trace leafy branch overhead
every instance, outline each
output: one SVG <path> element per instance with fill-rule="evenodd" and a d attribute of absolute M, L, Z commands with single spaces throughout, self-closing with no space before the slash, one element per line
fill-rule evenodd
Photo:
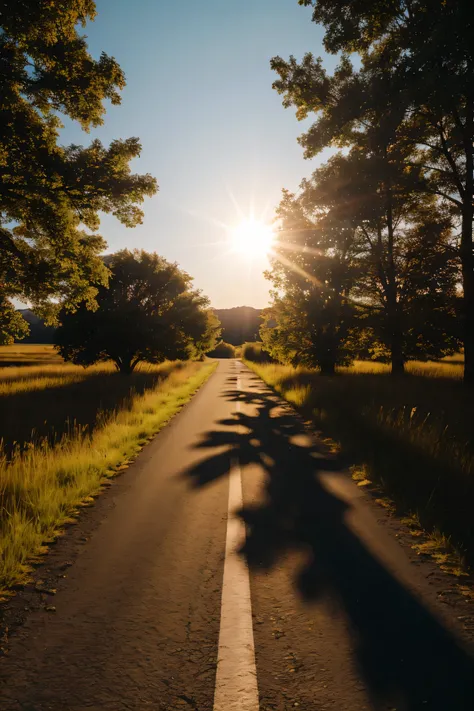
<path fill-rule="evenodd" d="M 0 284 L 3 302 L 13 296 L 29 300 L 51 315 L 62 303 L 73 308 L 83 300 L 93 307 L 98 285 L 107 283 L 108 272 L 99 256 L 106 244 L 97 232 L 100 212 L 112 214 L 130 228 L 142 222 L 141 202 L 157 190 L 156 180 L 152 176 L 131 173 L 130 162 L 142 152 L 138 138 L 113 141 L 108 148 L 95 139 L 88 147 L 59 145 L 60 113 L 79 123 L 85 131 L 102 123 L 105 110 L 104 101 L 120 104 L 120 91 L 125 85 L 124 75 L 116 60 L 103 53 L 97 61 L 89 54 L 85 37 L 79 34 L 78 27 L 95 18 L 95 4 L 89 0 L 52 1 L 47 4 L 26 0 L 20 4 L 8 2 L 2 6 L 0 17 L 0 89 L 2 97 L 2 110 L 0 114 Z"/>

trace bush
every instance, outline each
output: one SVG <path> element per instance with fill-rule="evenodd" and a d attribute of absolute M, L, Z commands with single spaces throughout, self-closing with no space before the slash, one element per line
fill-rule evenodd
<path fill-rule="evenodd" d="M 213 350 L 208 352 L 207 355 L 208 357 L 217 358 L 232 358 L 236 357 L 235 350 L 234 346 L 232 344 L 222 341 L 217 344 Z"/>
<path fill-rule="evenodd" d="M 262 343 L 256 342 L 251 343 L 245 343 L 242 347 L 242 359 L 258 363 L 270 363 L 274 362 L 274 361 L 270 354 L 263 348 Z"/>

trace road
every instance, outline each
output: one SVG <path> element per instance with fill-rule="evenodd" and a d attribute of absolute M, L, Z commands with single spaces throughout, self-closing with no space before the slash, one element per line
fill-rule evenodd
<path fill-rule="evenodd" d="M 328 710 L 465 711 L 474 709 L 474 661 L 440 607 L 420 568 L 414 566 L 388 526 L 381 525 L 376 508 L 306 431 L 297 417 L 246 367 L 234 360 L 220 362 L 216 372 L 180 415 L 147 446 L 133 465 L 104 493 L 71 534 L 82 543 L 51 601 L 56 610 L 33 609 L 10 642 L 10 652 L 1 662 L 0 710 L 4 711 L 171 710 L 219 711 Z M 90 533 L 80 539 L 81 526 L 89 525 Z"/>

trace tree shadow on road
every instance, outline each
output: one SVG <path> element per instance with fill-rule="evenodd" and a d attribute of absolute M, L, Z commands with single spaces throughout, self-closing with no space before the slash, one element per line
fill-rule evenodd
<path fill-rule="evenodd" d="M 265 490 L 262 504 L 245 507 L 240 513 L 247 526 L 247 539 L 243 550 L 251 570 L 264 575 L 287 550 L 303 551 L 306 560 L 295 581 L 299 593 L 308 602 L 324 598 L 338 600 L 346 614 L 352 628 L 357 662 L 370 694 L 375 709 L 395 708 L 399 711 L 472 711 L 474 707 L 474 659 L 432 613 L 378 561 L 344 521 L 350 505 L 327 490 L 318 474 L 323 471 L 336 470 L 339 466 L 335 457 L 328 456 L 317 446 L 302 446 L 302 435 L 306 434 L 304 425 L 292 411 L 282 406 L 272 391 L 247 392 L 231 389 L 224 394 L 231 401 L 252 405 L 251 414 L 237 413 L 231 419 L 217 422 L 215 431 L 208 432 L 198 448 L 220 450 L 186 473 L 196 487 L 201 487 L 228 473 L 230 460 L 237 457 L 241 466 L 257 462 L 265 470 Z"/>

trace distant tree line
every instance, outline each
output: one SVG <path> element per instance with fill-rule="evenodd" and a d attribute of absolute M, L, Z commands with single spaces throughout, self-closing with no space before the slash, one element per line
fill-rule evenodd
<path fill-rule="evenodd" d="M 299 4 L 313 6 L 313 20 L 323 26 L 325 50 L 340 56 L 338 66 L 331 75 L 311 53 L 300 61 L 275 57 L 270 64 L 280 77 L 273 83 L 287 107 L 294 106 L 299 120 L 315 114 L 316 121 L 299 140 L 308 159 L 329 147 L 340 149 L 303 184 L 296 195 L 285 191 L 279 209 L 280 229 L 276 251 L 269 277 L 274 286 L 273 303 L 266 316 L 277 324 L 261 328 L 264 344 L 273 355 L 282 360 L 319 367 L 326 374 L 360 354 L 390 360 L 393 374 L 401 374 L 408 359 L 441 358 L 462 346 L 465 360 L 465 382 L 474 382 L 474 259 L 473 255 L 474 177 L 474 13 L 471 0 L 396 0 L 392 2 L 340 0 L 299 0 Z"/>

